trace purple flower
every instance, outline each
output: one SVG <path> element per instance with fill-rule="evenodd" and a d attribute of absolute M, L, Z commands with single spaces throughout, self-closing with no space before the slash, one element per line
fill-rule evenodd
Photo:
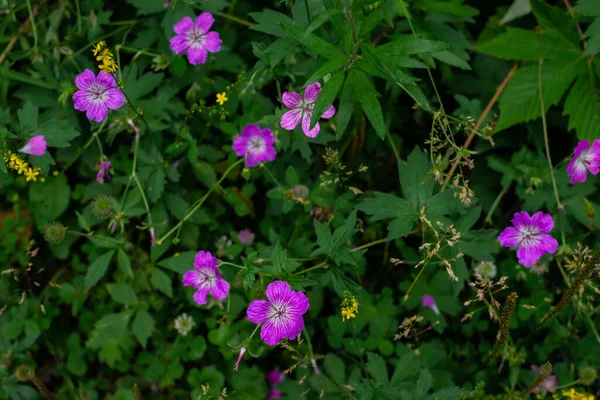
<path fill-rule="evenodd" d="M 548 253 L 552 254 L 557 250 L 558 242 L 554 238 L 547 233 L 553 229 L 554 223 L 550 214 L 545 214 L 539 211 L 530 217 L 527 212 L 524 211 L 515 213 L 512 222 L 515 227 L 508 227 L 502 232 L 498 238 L 502 246 L 509 247 L 513 247 L 518 246 L 517 256 L 520 264 L 528 267 L 536 263 L 544 254 Z"/>
<path fill-rule="evenodd" d="M 246 156 L 246 165 L 249 167 L 254 167 L 263 162 L 268 161 L 272 161 L 275 159 L 277 152 L 273 145 L 276 140 L 272 133 L 271 129 L 266 128 L 262 130 L 258 125 L 250 124 L 243 128 L 241 135 L 237 136 L 235 139 L 232 147 L 238 156 Z"/>
<path fill-rule="evenodd" d="M 215 20 L 209 12 L 204 12 L 196 18 L 195 23 L 190 17 L 186 17 L 174 25 L 174 30 L 177 35 L 170 39 L 170 44 L 171 48 L 177 55 L 187 51 L 188 60 L 190 64 L 195 65 L 206 63 L 208 52 L 214 53 L 220 51 L 222 41 L 217 32 L 209 31 Z"/>
<path fill-rule="evenodd" d="M 31 138 L 24 147 L 19 150 L 20 152 L 28 154 L 35 156 L 42 156 L 46 152 L 47 144 L 43 135 L 38 135 Z"/>
<path fill-rule="evenodd" d="M 422 298 L 422 307 L 431 309 L 439 316 L 440 312 L 433 297 L 428 295 L 424 295 Z"/>
<path fill-rule="evenodd" d="M 596 175 L 600 170 L 600 140 L 595 140 L 591 148 L 589 140 L 585 140 L 578 143 L 574 150 L 574 155 L 569 164 L 567 170 L 568 174 L 571 178 L 570 183 L 573 184 L 586 181 L 588 170 L 592 175 Z"/>
<path fill-rule="evenodd" d="M 244 229 L 239 232 L 237 236 L 240 243 L 248 245 L 252 245 L 254 241 L 255 237 L 255 236 L 250 230 L 246 229 Z"/>
<path fill-rule="evenodd" d="M 277 390 L 271 389 L 268 393 L 266 400 L 282 398 L 283 397 L 282 392 L 281 392 Z"/>
<path fill-rule="evenodd" d="M 86 115 L 89 120 L 100 122 L 106 118 L 108 114 L 108 109 L 116 110 L 124 104 L 124 97 L 123 93 L 117 86 L 114 77 L 101 70 L 96 77 L 91 70 L 87 69 L 77 76 L 75 83 L 79 90 L 73 95 L 74 105 L 75 110 L 86 111 Z"/>
<path fill-rule="evenodd" d="M 112 167 L 110 160 L 102 163 L 98 172 L 96 176 L 96 181 L 102 184 L 106 183 L 111 180 L 110 179 L 109 171 Z"/>
<path fill-rule="evenodd" d="M 282 338 L 294 339 L 299 335 L 305 325 L 302 316 L 309 308 L 309 300 L 303 292 L 293 292 L 287 282 L 275 281 L 267 286 L 266 295 L 268 301 L 262 300 L 256 300 L 251 302 L 247 310 L 247 316 L 250 321 L 256 324 L 262 324 L 260 336 L 267 345 L 276 346 Z"/>
<path fill-rule="evenodd" d="M 237 360 L 234 366 L 234 370 L 237 371 L 238 371 L 239 365 L 247 349 L 245 347 L 241 347 L 239 355 Z"/>
<path fill-rule="evenodd" d="M 280 383 L 285 379 L 285 375 L 279 371 L 277 370 L 273 370 L 266 374 L 266 379 L 269 385 L 271 386 L 275 386 Z"/>
<path fill-rule="evenodd" d="M 553 389 L 559 385 L 558 377 L 555 375 L 550 375 L 535 388 L 533 392 L 535 394 L 542 392 L 545 394 Z M 531 365 L 531 369 L 537 376 L 541 372 L 539 367 L 535 365 Z"/>
<path fill-rule="evenodd" d="M 293 130 L 301 121 L 303 133 L 307 136 L 313 138 L 317 136 L 320 130 L 320 126 L 317 122 L 311 131 L 310 124 L 315 103 L 318 97 L 321 87 L 320 83 L 316 82 L 306 87 L 303 98 L 297 92 L 285 92 L 282 97 L 283 104 L 291 109 L 282 116 L 280 122 L 281 126 L 287 130 Z M 330 118 L 334 116 L 335 112 L 335 106 L 331 105 L 320 118 Z"/>
<path fill-rule="evenodd" d="M 220 277 L 220 273 L 217 267 L 217 259 L 209 252 L 199 251 L 194 260 L 194 266 L 195 270 L 191 270 L 185 273 L 183 277 L 183 282 L 184 286 L 194 286 L 197 290 L 193 297 L 198 305 L 203 305 L 207 303 L 207 297 L 209 293 L 218 300 L 224 300 L 228 295 L 230 287 L 229 283 Z"/>

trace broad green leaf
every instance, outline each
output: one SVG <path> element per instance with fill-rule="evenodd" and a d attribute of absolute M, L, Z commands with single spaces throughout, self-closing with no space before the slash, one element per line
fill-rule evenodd
<path fill-rule="evenodd" d="M 130 4 L 135 7 L 140 15 L 152 14 L 162 12 L 164 12 L 164 4 L 159 1 L 137 0 L 125 0 Z"/>
<path fill-rule="evenodd" d="M 305 81 L 305 87 L 317 81 L 322 79 L 326 75 L 335 72 L 345 67 L 348 62 L 349 62 L 350 56 L 343 54 L 339 54 L 327 61 L 314 71 L 310 77 Z"/>
<path fill-rule="evenodd" d="M 420 376 L 415 389 L 415 400 L 420 400 L 424 399 L 431 388 L 433 381 L 431 375 L 428 370 L 422 368 Z"/>
<path fill-rule="evenodd" d="M 580 43 L 579 35 L 574 21 L 566 11 L 556 6 L 551 6 L 544 0 L 530 0 L 532 10 L 542 30 L 547 33 L 552 33 L 563 37 L 575 47 L 579 49 Z"/>
<path fill-rule="evenodd" d="M 564 104 L 563 115 L 569 115 L 568 130 L 575 129 L 578 138 L 591 140 L 600 139 L 600 99 L 598 96 L 597 80 L 590 82 L 588 75 L 580 75 L 572 89 L 570 91 Z"/>
<path fill-rule="evenodd" d="M 397 363 L 391 379 L 390 384 L 395 386 L 409 379 L 413 379 L 417 374 L 419 370 L 419 359 L 413 352 L 409 351 L 403 355 Z"/>
<path fill-rule="evenodd" d="M 588 27 L 585 33 L 585 37 L 589 38 L 586 45 L 583 55 L 586 56 L 592 55 L 600 52 L 600 18 L 596 18 L 592 24 Z"/>
<path fill-rule="evenodd" d="M 414 223 L 418 218 L 418 214 L 410 203 L 405 199 L 384 193 L 376 192 L 374 198 L 368 198 L 363 200 L 356 208 L 372 216 L 371 221 L 376 221 L 384 219 L 393 218 L 388 227 L 388 240 L 392 240 L 407 234 L 412 230 Z"/>
<path fill-rule="evenodd" d="M 22 108 L 17 111 L 18 117 L 20 124 L 20 135 L 22 138 L 26 138 L 32 134 L 36 128 L 38 123 L 38 107 L 34 105 L 29 101 L 27 101 Z"/>
<path fill-rule="evenodd" d="M 507 23 L 529 14 L 531 10 L 530 0 L 514 0 L 508 10 L 502 18 L 499 23 L 499 25 L 503 25 Z"/>
<path fill-rule="evenodd" d="M 571 12 L 575 12 L 584 15 L 589 16 L 593 16 L 597 17 L 600 16 L 600 3 L 596 0 L 578 0 L 577 4 L 571 9 Z"/>
<path fill-rule="evenodd" d="M 482 53 L 509 60 L 526 60 L 535 61 L 539 60 L 542 43 L 542 39 L 539 32 L 517 28 L 507 28 L 506 32 L 498 36 L 491 40 L 477 46 L 477 50 Z"/>
<path fill-rule="evenodd" d="M 118 283 L 114 284 L 107 284 L 107 288 L 110 295 L 113 301 L 126 305 L 134 305 L 138 303 L 138 300 L 134 290 L 129 284 L 125 283 Z"/>
<path fill-rule="evenodd" d="M 345 75 L 344 71 L 338 71 L 330 77 L 330 79 L 324 84 L 315 104 L 310 125 L 311 130 L 319 120 L 325 111 L 332 105 L 343 85 Z"/>
<path fill-rule="evenodd" d="M 333 16 L 343 14 L 343 10 L 331 9 L 320 14 L 310 22 L 308 26 L 305 29 L 304 35 L 307 36 L 317 29 L 322 25 L 331 19 Z"/>
<path fill-rule="evenodd" d="M 69 184 L 65 175 L 61 174 L 55 177 L 48 177 L 46 182 L 38 182 L 34 185 L 29 185 L 29 190 L 30 210 L 31 210 L 38 228 L 42 229 L 46 223 L 56 219 L 62 215 L 68 208 L 71 197 L 71 192 Z"/>
<path fill-rule="evenodd" d="M 293 24 L 281 23 L 281 26 L 286 33 L 292 38 L 296 40 L 305 47 L 323 57 L 330 59 L 340 54 L 339 50 L 333 45 L 327 41 L 313 34 L 305 35 L 303 29 Z"/>
<path fill-rule="evenodd" d="M 287 37 L 288 35 L 281 25 L 282 23 L 293 24 L 294 22 L 291 18 L 286 15 L 266 8 L 264 11 L 260 12 L 249 13 L 248 15 L 259 23 L 253 25 L 250 29 L 276 36 L 283 37 Z"/>
<path fill-rule="evenodd" d="M 192 269 L 194 264 L 194 259 L 197 253 L 195 252 L 189 251 L 187 252 L 177 253 L 177 255 L 160 261 L 157 265 L 178 273 L 178 274 L 182 275 L 186 272 Z"/>
<path fill-rule="evenodd" d="M 124 337 L 127 331 L 127 326 L 132 314 L 128 312 L 124 312 L 120 313 L 107 314 L 95 322 L 94 328 L 91 332 L 85 346 L 92 349 L 98 349 L 102 347 L 110 341 L 119 341 Z"/>
<path fill-rule="evenodd" d="M 500 116 L 496 129 L 496 133 L 519 123 L 530 121 L 536 119 L 541 116 L 541 110 L 538 85 L 538 65 L 522 66 L 517 70 L 499 100 Z M 555 61 L 542 63 L 542 87 L 544 99 L 545 113 L 552 106 L 558 103 L 567 89 L 580 71 L 585 70 L 585 62 L 582 58 L 581 62 L 568 63 Z"/>
<path fill-rule="evenodd" d="M 268 57 L 271 69 L 275 68 L 278 65 L 285 59 L 289 56 L 295 53 L 298 47 L 298 43 L 294 40 L 289 38 L 282 38 L 277 40 L 264 50 L 264 54 Z"/>
<path fill-rule="evenodd" d="M 346 80 L 342 90 L 340 98 L 340 102 L 336 114 L 336 140 L 340 140 L 342 136 L 347 127 L 352 115 L 356 101 L 353 94 L 353 90 L 351 84 Z"/>
<path fill-rule="evenodd" d="M 473 7 L 461 4 L 463 1 L 452 1 L 430 0 L 423 0 L 422 3 L 425 8 L 426 9 L 434 12 L 448 14 L 461 17 L 473 17 L 479 15 L 479 11 Z"/>
<path fill-rule="evenodd" d="M 133 278 L 133 272 L 131 268 L 131 264 L 129 258 L 126 253 L 122 248 L 119 248 L 117 254 L 117 263 L 120 270 L 124 273 L 131 278 Z"/>
<path fill-rule="evenodd" d="M 366 369 L 368 373 L 372 376 L 372 378 L 387 385 L 389 382 L 389 378 L 386 364 L 384 359 L 380 355 L 373 353 L 369 352 L 367 355 L 367 360 Z"/>
<path fill-rule="evenodd" d="M 159 268 L 152 268 L 151 280 L 153 287 L 160 291 L 170 298 L 173 296 L 172 287 L 172 283 L 171 279 L 168 274 L 167 274 Z"/>
<path fill-rule="evenodd" d="M 386 54 L 391 56 L 398 57 L 419 54 L 435 53 L 450 49 L 452 46 L 446 42 L 413 37 L 409 36 L 410 37 L 403 37 L 382 45 L 376 47 L 374 51 L 379 55 Z"/>
<path fill-rule="evenodd" d="M 75 213 L 76 213 L 79 224 L 83 230 L 84 229 L 86 232 L 90 232 L 91 227 L 86 219 L 83 215 L 76 211 Z"/>
<path fill-rule="evenodd" d="M 435 182 L 432 177 L 427 177 L 432 167 L 425 153 L 421 151 L 418 147 L 415 147 L 409 156 L 406 163 L 401 161 L 398 162 L 398 168 L 400 180 L 404 196 L 412 205 L 414 210 L 420 210 L 427 202 L 432 195 Z"/>
<path fill-rule="evenodd" d="M 324 368 L 326 373 L 337 383 L 342 385 L 346 384 L 345 377 L 345 365 L 343 361 L 338 357 L 331 354 L 327 354 L 324 360 Z"/>
<path fill-rule="evenodd" d="M 132 323 L 131 331 L 136 338 L 142 346 L 142 347 L 146 348 L 148 339 L 152 334 L 153 329 L 155 324 L 154 320 L 150 314 L 146 309 L 143 308 L 138 310 Z"/>
<path fill-rule="evenodd" d="M 67 120 L 54 119 L 39 125 L 36 130 L 36 134 L 44 135 L 48 147 L 68 147 L 72 139 L 80 135 L 80 132 L 75 129 Z"/>
<path fill-rule="evenodd" d="M 370 80 L 363 72 L 356 69 L 351 69 L 347 79 L 352 86 L 356 97 L 380 139 L 385 139 L 385 126 L 381 106 L 377 97 L 378 94 Z"/>
<path fill-rule="evenodd" d="M 105 275 L 111 260 L 116 250 L 112 250 L 103 254 L 96 259 L 92 263 L 88 268 L 85 278 L 84 283 L 84 290 L 87 291 L 92 287 Z"/>
<path fill-rule="evenodd" d="M 273 249 L 273 252 L 271 257 L 271 261 L 273 265 L 280 274 L 286 270 L 287 258 L 287 251 L 282 248 L 279 242 L 277 242 Z"/>

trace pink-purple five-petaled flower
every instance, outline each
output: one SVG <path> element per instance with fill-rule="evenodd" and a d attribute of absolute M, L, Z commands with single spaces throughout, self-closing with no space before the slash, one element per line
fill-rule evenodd
<path fill-rule="evenodd" d="M 102 184 L 106 183 L 110 180 L 110 176 L 109 172 L 112 167 L 110 160 L 102 163 L 98 172 L 96 176 L 96 181 Z"/>
<path fill-rule="evenodd" d="M 238 156 L 245 157 L 247 167 L 254 167 L 261 163 L 274 160 L 276 156 L 277 152 L 274 146 L 276 139 L 269 128 L 261 129 L 258 125 L 250 124 L 243 128 L 242 133 L 235 138 L 232 148 Z"/>
<path fill-rule="evenodd" d="M 293 130 L 301 121 L 303 133 L 307 136 L 313 138 L 317 136 L 320 130 L 320 126 L 318 122 L 310 130 L 310 124 L 315 104 L 321 90 L 321 86 L 317 81 L 311 85 L 307 86 L 302 97 L 297 92 L 285 92 L 282 97 L 284 105 L 291 109 L 284 114 L 281 118 L 280 123 L 283 128 L 287 130 Z M 335 114 L 335 108 L 332 104 L 321 116 L 321 118 L 332 118 Z"/>
<path fill-rule="evenodd" d="M 214 53 L 220 51 L 222 41 L 216 31 L 209 31 L 215 20 L 211 14 L 207 12 L 203 12 L 193 21 L 190 17 L 186 17 L 174 25 L 174 30 L 177 35 L 170 39 L 170 47 L 177 55 L 186 52 L 190 64 L 195 65 L 206 63 L 208 52 Z"/>
<path fill-rule="evenodd" d="M 551 215 L 540 212 L 535 213 L 531 217 L 527 212 L 523 211 L 515 213 L 512 222 L 515 227 L 508 227 L 502 232 L 498 238 L 502 246 L 509 247 L 518 247 L 517 255 L 519 263 L 527 267 L 534 265 L 543 255 L 547 253 L 554 254 L 558 245 L 558 241 L 548 234 L 554 227 L 554 223 Z"/>
<path fill-rule="evenodd" d="M 309 309 L 309 301 L 305 294 L 301 292 L 292 291 L 288 283 L 281 281 L 275 281 L 268 285 L 266 291 L 267 300 L 256 300 L 251 302 L 247 310 L 247 319 L 256 324 L 262 324 L 260 336 L 267 345 L 276 346 L 282 339 L 287 338 L 291 340 L 295 339 L 301 332 L 304 327 L 304 321 L 302 315 Z"/>
<path fill-rule="evenodd" d="M 101 70 L 96 77 L 91 70 L 87 69 L 77 76 L 75 82 L 78 90 L 73 96 L 75 110 L 86 111 L 87 119 L 99 122 L 103 121 L 107 117 L 109 108 L 115 110 L 121 107 L 124 103 L 124 94 L 117 86 L 113 76 Z"/>
<path fill-rule="evenodd" d="M 590 148 L 590 140 L 585 140 L 578 143 L 574 150 L 574 157 L 571 159 L 567 169 L 568 174 L 571 178 L 570 183 L 573 184 L 586 181 L 588 172 L 595 176 L 600 170 L 600 140 L 595 140 Z"/>
<path fill-rule="evenodd" d="M 194 270 L 187 271 L 183 277 L 183 282 L 184 286 L 194 286 L 197 290 L 193 297 L 195 301 L 198 305 L 203 305 L 207 303 L 207 297 L 209 293 L 218 300 L 224 300 L 228 295 L 230 287 L 228 282 L 223 279 L 217 266 L 218 264 L 217 260 L 210 252 L 200 251 L 196 256 L 194 262 Z"/>

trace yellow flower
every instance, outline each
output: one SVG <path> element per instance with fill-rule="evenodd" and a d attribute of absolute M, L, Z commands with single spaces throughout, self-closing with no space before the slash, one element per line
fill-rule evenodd
<path fill-rule="evenodd" d="M 29 167 L 27 162 L 25 162 L 22 160 L 17 160 L 17 169 L 16 167 L 18 174 L 20 174 L 25 173 L 28 167 Z"/>
<path fill-rule="evenodd" d="M 113 55 L 108 48 L 102 48 L 105 44 L 101 41 L 93 50 L 95 56 L 97 61 L 103 62 L 97 67 L 107 73 L 111 73 L 115 72 L 118 67 L 113 59 Z"/>
<path fill-rule="evenodd" d="M 222 92 L 224 93 L 219 93 L 215 96 L 217 96 L 217 98 L 216 102 L 220 104 L 221 105 L 223 105 L 228 99 L 226 96 L 226 92 Z"/>
<path fill-rule="evenodd" d="M 341 310 L 342 320 L 344 321 L 348 319 L 355 318 L 358 311 L 359 304 L 356 298 L 346 293 L 341 305 Z"/>
<path fill-rule="evenodd" d="M 30 180 L 36 181 L 39 174 L 39 168 L 35 168 L 35 169 L 29 168 L 26 172 L 25 171 L 26 181 L 32 181 Z"/>
<path fill-rule="evenodd" d="M 572 387 L 569 391 L 563 390 L 561 394 L 566 398 L 570 400 L 595 400 L 595 396 L 590 394 L 584 393 L 579 393 L 575 391 Z"/>
<path fill-rule="evenodd" d="M 92 50 L 95 57 L 99 52 L 103 51 L 102 50 L 106 45 L 104 41 L 101 41 L 97 43 Z"/>

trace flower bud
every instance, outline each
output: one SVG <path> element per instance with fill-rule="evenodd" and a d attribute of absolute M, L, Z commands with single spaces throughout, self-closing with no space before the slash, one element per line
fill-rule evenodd
<path fill-rule="evenodd" d="M 249 180 L 251 176 L 251 172 L 249 168 L 248 167 L 244 167 L 241 173 L 241 174 L 243 178 L 247 181 Z"/>
<path fill-rule="evenodd" d="M 106 219 L 115 216 L 115 200 L 111 196 L 105 195 L 101 195 L 97 197 L 92 201 L 92 213 L 97 217 L 101 219 Z"/>
<path fill-rule="evenodd" d="M 44 238 L 46 241 L 52 244 L 57 244 L 61 242 L 65 238 L 66 232 L 66 227 L 60 223 L 55 221 L 47 224 L 46 225 L 43 232 Z"/>
<path fill-rule="evenodd" d="M 590 366 L 585 366 L 579 369 L 579 381 L 583 384 L 587 386 L 593 384 L 595 381 L 597 377 L 597 373 L 596 369 Z"/>

